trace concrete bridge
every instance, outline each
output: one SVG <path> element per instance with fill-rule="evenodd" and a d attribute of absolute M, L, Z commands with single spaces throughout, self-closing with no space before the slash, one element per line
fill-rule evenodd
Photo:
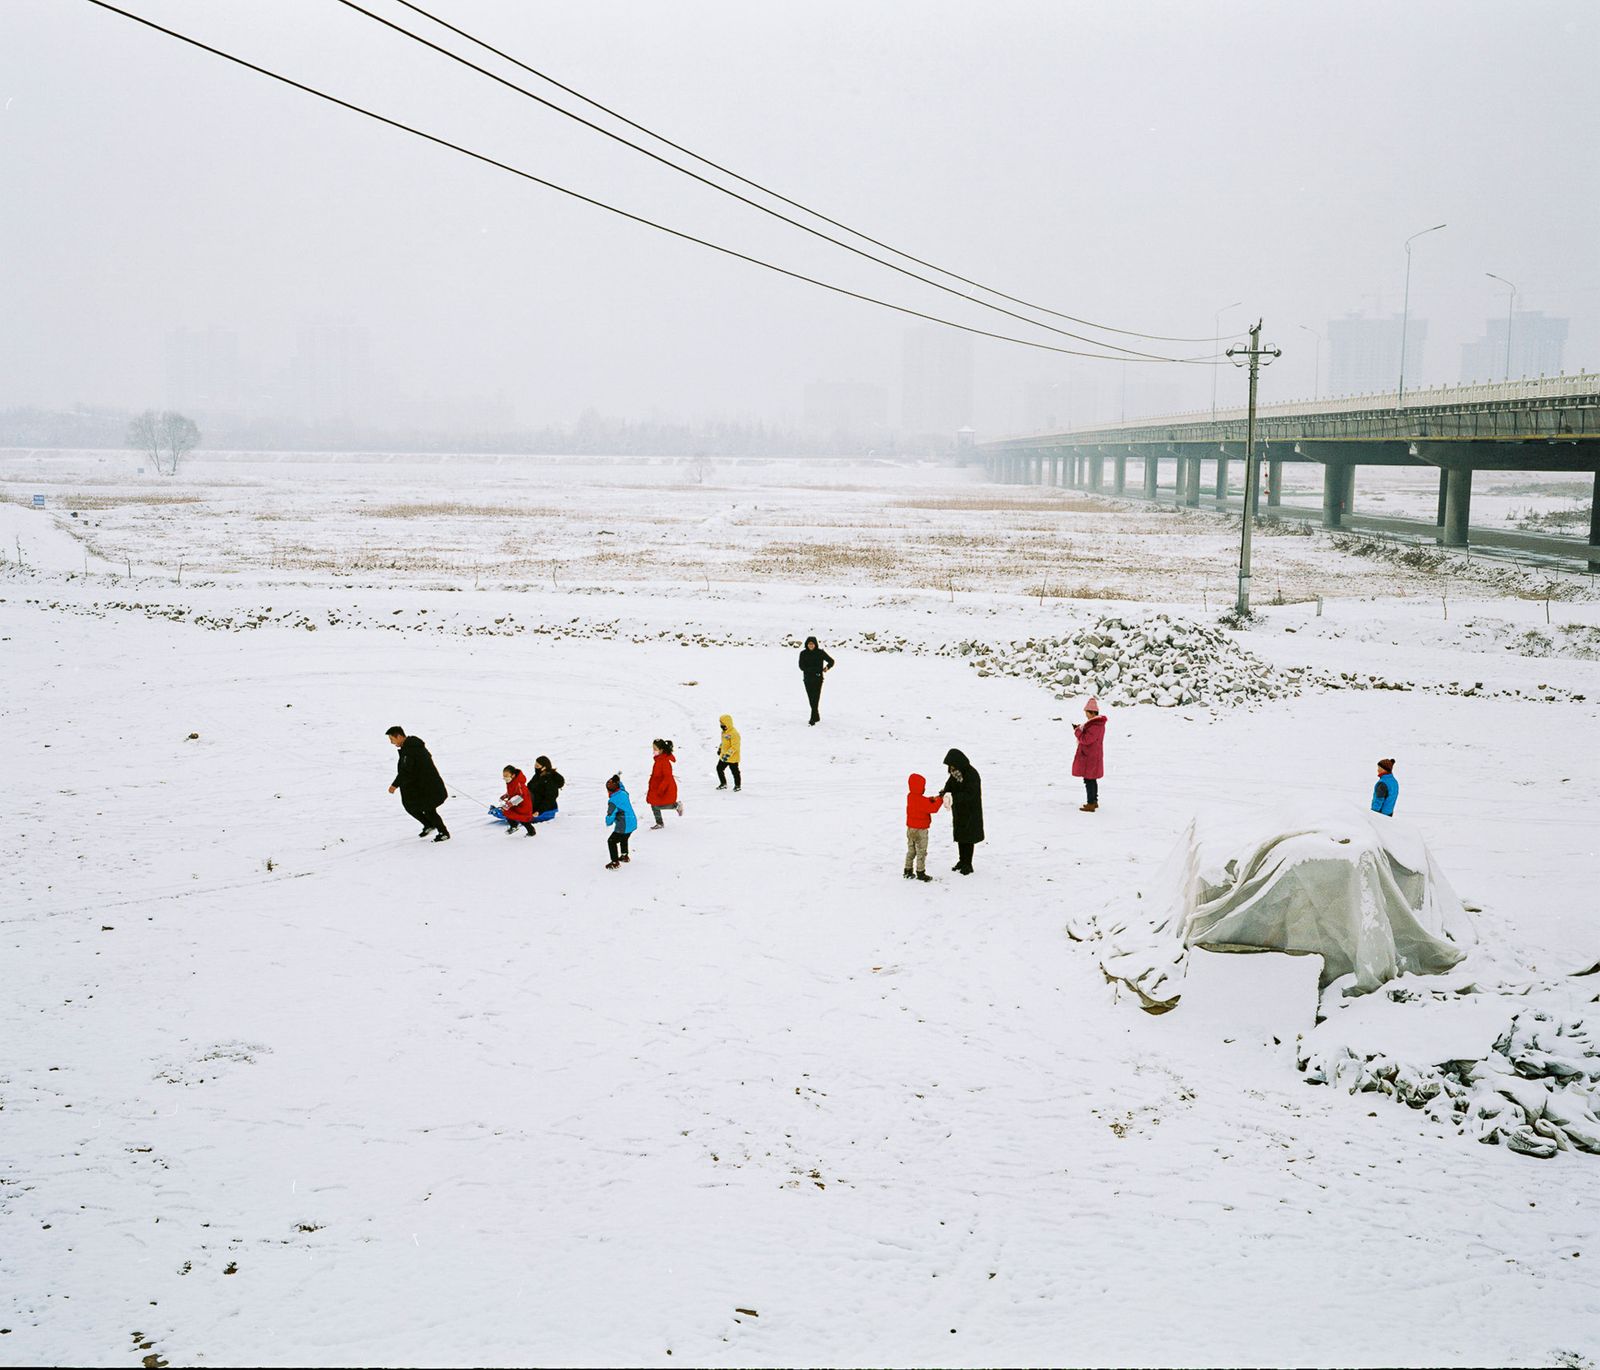
<path fill-rule="evenodd" d="M 1435 537 L 1444 546 L 1465 547 L 1479 540 L 1503 546 L 1524 534 L 1476 534 L 1469 528 L 1472 472 L 1479 470 L 1594 473 L 1594 497 L 1587 546 L 1578 539 L 1526 535 L 1529 549 L 1581 557 L 1600 570 L 1600 373 L 1501 384 L 1408 391 L 1403 408 L 1392 394 L 1258 407 L 1257 439 L 1266 486 L 1261 503 L 1269 511 L 1280 508 L 1284 462 L 1315 463 L 1323 468 L 1323 527 L 1340 528 L 1349 516 L 1359 467 L 1400 465 L 1433 468 L 1440 474 Z M 1066 487 L 1154 501 L 1166 495 L 1181 505 L 1199 507 L 1203 481 L 1214 492 L 1207 503 L 1226 503 L 1230 463 L 1244 457 L 1246 414 L 1242 408 L 1129 421 L 1090 429 L 1004 438 L 975 447 L 993 481 Z M 1137 484 L 1130 489 L 1130 462 L 1136 469 Z"/>

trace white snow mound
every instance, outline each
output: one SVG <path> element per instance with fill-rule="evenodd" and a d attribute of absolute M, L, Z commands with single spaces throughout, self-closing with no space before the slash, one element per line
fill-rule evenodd
<path fill-rule="evenodd" d="M 1286 817 L 1280 812 L 1192 820 L 1164 867 L 1144 917 L 1096 917 L 1072 935 L 1102 940 L 1101 967 L 1108 979 L 1133 989 L 1147 1009 L 1161 1013 L 1178 1003 L 1190 947 L 1219 951 L 1273 951 L 1322 956 L 1321 984 L 1346 979 L 1351 993 L 1368 993 L 1403 973 L 1437 974 L 1456 966 L 1476 937 L 1467 914 L 1415 827 L 1388 817 L 1356 810 Z"/>

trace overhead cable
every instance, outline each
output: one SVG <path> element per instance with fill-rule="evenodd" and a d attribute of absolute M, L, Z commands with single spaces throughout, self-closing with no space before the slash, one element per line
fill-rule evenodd
<path fill-rule="evenodd" d="M 1066 313 L 1016 297 L 906 252 L 837 220 L 781 193 L 762 183 L 741 174 L 703 155 L 699 154 L 608 106 L 565 84 L 556 78 L 522 61 L 499 48 L 440 17 L 410 0 L 394 0 L 399 4 L 445 29 L 490 52 L 569 95 L 678 152 L 739 182 L 862 240 L 900 257 L 979 290 L 1031 310 L 1101 331 L 1154 341 L 1171 342 L 1209 342 L 1214 340 L 1210 335 L 1201 337 L 1183 337 L 1167 335 L 1160 335 L 1103 324 Z M 573 118 L 580 117 L 552 103 L 550 107 Z M 1241 333 L 1222 335 L 1229 339 L 1245 336 Z M 696 175 L 685 168 L 678 168 L 688 175 Z M 420 42 L 428 42 L 414 34 L 409 34 Z M 964 298 L 973 299 L 963 292 L 956 292 Z M 400 29 L 400 32 L 410 33 L 410 30 Z M 390 21 L 379 19 L 379 22 L 387 23 Z M 361 8 L 352 4 L 351 8 Z M 342 4 L 350 0 L 341 0 Z"/>
<path fill-rule="evenodd" d="M 872 262 L 958 298 L 1032 326 L 1094 346 L 1145 359 L 1174 360 L 1169 358 L 1054 326 L 992 302 L 898 264 L 816 228 L 715 181 L 612 130 L 604 127 L 377 13 L 355 0 L 336 0 L 341 5 L 456 62 L 561 115 L 695 181 L 771 217 Z"/>
<path fill-rule="evenodd" d="M 779 265 L 639 215 L 392 118 L 279 73 L 103 0 L 86 0 L 90 4 L 302 92 L 619 217 L 775 273 L 862 302 L 978 336 L 1058 354 L 1129 363 L 1225 365 L 1212 356 L 1179 358 L 1126 356 L 1070 348 L 986 330 L 869 295 Z"/>

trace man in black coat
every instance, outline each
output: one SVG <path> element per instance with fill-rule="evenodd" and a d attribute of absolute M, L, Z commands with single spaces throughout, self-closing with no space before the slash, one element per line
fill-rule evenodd
<path fill-rule="evenodd" d="M 437 808 L 448 796 L 446 787 L 424 742 L 418 737 L 408 736 L 399 725 L 388 728 L 386 736 L 399 751 L 396 777 L 388 789 L 391 794 L 399 791 L 404 809 L 423 825 L 419 836 L 425 837 L 433 831 L 435 843 L 449 840 L 450 834 Z"/>
<path fill-rule="evenodd" d="M 958 861 L 952 869 L 961 874 L 973 874 L 973 854 L 975 845 L 984 840 L 981 776 L 962 751 L 950 749 L 944 759 L 949 775 L 941 793 L 950 796 L 953 835 L 958 847 Z"/>
<path fill-rule="evenodd" d="M 834 666 L 834 658 L 821 648 L 816 637 L 810 636 L 805 639 L 805 646 L 799 654 L 798 664 L 803 676 L 811 711 L 809 722 L 813 727 L 820 721 L 819 706 L 824 674 Z"/>

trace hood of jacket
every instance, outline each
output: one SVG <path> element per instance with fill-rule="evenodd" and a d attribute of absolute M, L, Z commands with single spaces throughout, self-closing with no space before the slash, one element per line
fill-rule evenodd
<path fill-rule="evenodd" d="M 946 754 L 942 763 L 964 771 L 970 769 L 971 764 L 964 753 L 956 749 L 951 749 Z"/>
<path fill-rule="evenodd" d="M 913 773 L 908 776 L 908 790 L 911 795 L 920 796 L 924 795 L 926 786 L 926 778 L 920 774 Z"/>
<path fill-rule="evenodd" d="M 731 729 L 733 725 L 733 721 L 731 715 L 725 714 L 720 716 L 719 721 L 720 725 L 725 729 Z"/>

